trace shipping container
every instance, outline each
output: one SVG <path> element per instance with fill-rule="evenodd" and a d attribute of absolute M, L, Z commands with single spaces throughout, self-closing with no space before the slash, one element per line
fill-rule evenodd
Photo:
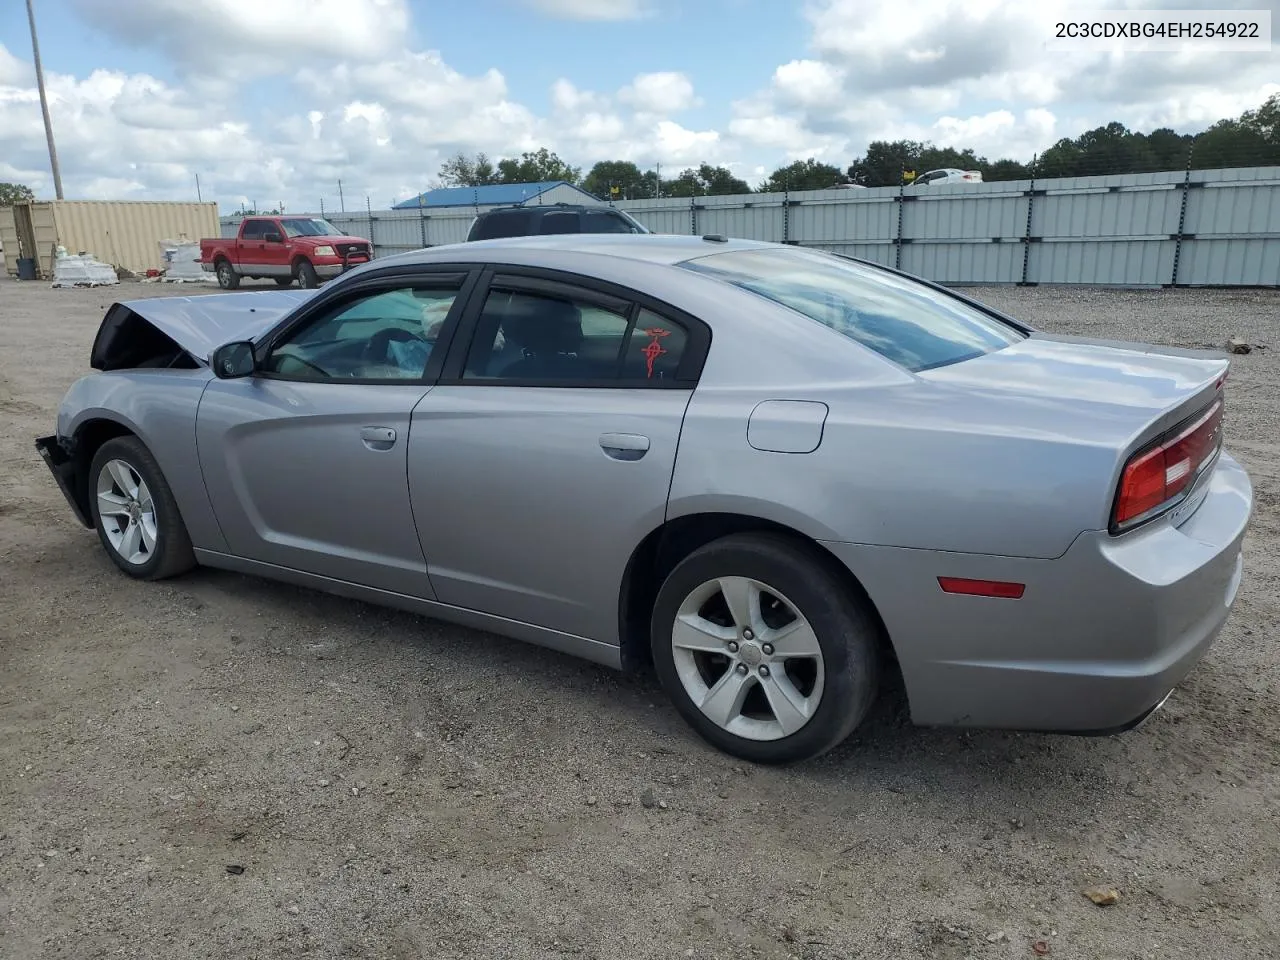
<path fill-rule="evenodd" d="M 4 268 L 9 275 L 16 276 L 18 255 L 36 258 L 40 278 L 51 279 L 56 248 L 60 245 L 70 254 L 88 253 L 102 261 L 138 274 L 163 267 L 159 245 L 161 241 L 192 240 L 219 235 L 217 204 L 156 201 L 64 201 L 30 202 L 0 209 L 0 239 L 4 246 Z"/>

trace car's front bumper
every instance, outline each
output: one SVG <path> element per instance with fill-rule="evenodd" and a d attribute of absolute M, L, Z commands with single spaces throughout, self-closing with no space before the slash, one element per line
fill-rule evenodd
<path fill-rule="evenodd" d="M 49 469 L 79 522 L 86 527 L 92 527 L 93 523 L 87 516 L 75 491 L 76 475 L 76 465 L 70 453 L 63 445 L 56 436 L 39 437 L 35 442 L 35 446 Z"/>
<path fill-rule="evenodd" d="M 1094 734 L 1127 729 L 1142 721 L 1196 665 L 1223 628 L 1242 578 L 1241 545 L 1252 510 L 1252 486 L 1243 468 L 1224 452 L 1207 481 L 1200 505 L 1177 527 L 1167 517 L 1117 538 L 1099 530 L 1081 535 L 1061 558 L 1042 560 L 826 543 L 861 579 L 884 621 L 900 663 L 914 721 L 921 724 L 971 726 Z M 943 593 L 936 579 L 941 576 L 1025 583 L 1021 599 L 999 599 Z"/>
<path fill-rule="evenodd" d="M 350 258 L 341 258 L 334 260 L 327 259 L 312 264 L 318 276 L 322 279 L 331 279 L 345 272 L 370 262 L 369 258 L 364 256 L 358 256 Z"/>

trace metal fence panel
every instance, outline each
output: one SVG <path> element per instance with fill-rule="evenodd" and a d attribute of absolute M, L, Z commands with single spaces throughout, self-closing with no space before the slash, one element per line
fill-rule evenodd
<path fill-rule="evenodd" d="M 851 189 L 688 198 L 667 197 L 624 201 L 616 204 L 656 233 L 713 234 L 797 244 L 865 258 L 951 284 L 1253 285 L 1280 286 L 1280 166 L 1015 181 L 919 188 Z M 362 211 L 326 215 L 337 227 L 374 242 L 376 256 L 464 240 L 475 210 L 471 207 L 426 210 Z M 223 233 L 235 233 L 240 217 L 224 218 Z"/>

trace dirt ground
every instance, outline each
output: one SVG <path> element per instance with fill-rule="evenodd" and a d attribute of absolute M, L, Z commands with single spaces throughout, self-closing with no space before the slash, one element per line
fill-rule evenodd
<path fill-rule="evenodd" d="M 52 429 L 60 395 L 84 371 L 97 324 L 111 300 L 194 292 L 156 284 L 74 291 L 0 280 L 0 956 L 6 958 L 209 957 L 976 958 L 1032 958 L 1043 940 L 1053 958 L 1271 957 L 1280 938 L 1280 646 L 1280 296 L 1275 292 L 982 289 L 976 295 L 1047 329 L 1195 346 L 1220 346 L 1231 334 L 1273 347 L 1236 357 L 1228 391 L 1227 444 L 1253 475 L 1257 499 L 1239 602 L 1218 644 L 1150 724 L 1126 735 L 1095 739 L 918 729 L 908 724 L 900 697 L 885 696 L 872 721 L 841 749 L 817 762 L 787 769 L 749 768 L 697 741 L 649 678 L 633 679 L 535 647 L 265 581 L 206 570 L 157 585 L 132 582 L 111 566 L 92 532 L 78 527 L 31 442 Z M 1120 903 L 1099 908 L 1081 893 L 1095 883 L 1118 888 Z"/>

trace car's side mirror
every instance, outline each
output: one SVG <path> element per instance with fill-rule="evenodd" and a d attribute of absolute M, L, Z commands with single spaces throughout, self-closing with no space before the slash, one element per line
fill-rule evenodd
<path fill-rule="evenodd" d="M 214 350 L 210 359 L 210 364 L 215 376 L 221 379 L 239 378 L 252 375 L 257 368 L 252 341 L 237 341 L 222 345 Z"/>
<path fill-rule="evenodd" d="M 284 241 L 283 235 L 279 233 L 271 233 L 265 235 L 266 242 L 273 243 L 283 243 Z"/>

